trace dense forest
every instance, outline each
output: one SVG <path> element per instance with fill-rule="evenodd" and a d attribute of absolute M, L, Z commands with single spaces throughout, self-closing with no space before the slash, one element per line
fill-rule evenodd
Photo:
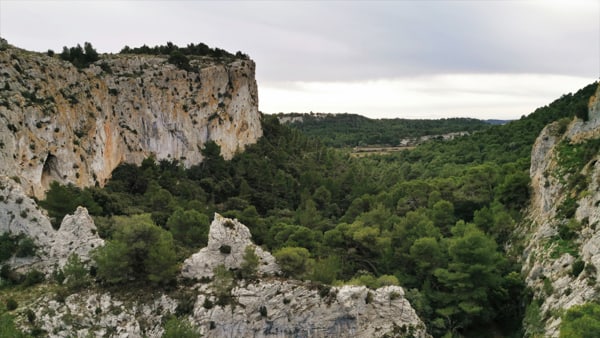
<path fill-rule="evenodd" d="M 325 146 L 340 147 L 350 147 L 370 145 L 399 146 L 403 139 L 414 139 L 424 136 L 438 136 L 449 133 L 464 132 L 470 133 L 486 129 L 492 125 L 481 120 L 466 118 L 451 118 L 435 120 L 403 119 L 372 119 L 354 114 L 306 114 L 293 113 L 289 114 L 278 114 L 279 117 L 290 120 L 290 126 L 303 132 L 306 136 L 318 138 Z"/>
<path fill-rule="evenodd" d="M 512 231 L 529 199 L 529 164 L 532 144 L 543 126 L 559 119 L 565 125 L 576 116 L 585 118 L 587 102 L 597 86 L 593 83 L 574 94 L 568 94 L 522 118 L 504 125 L 486 127 L 485 131 L 448 141 L 433 140 L 415 148 L 390 155 L 353 158 L 347 151 L 326 146 L 324 141 L 279 123 L 276 116 L 263 115 L 264 137 L 228 162 L 221 158 L 218 144 L 208 143 L 202 151 L 205 161 L 187 169 L 175 161 L 147 159 L 139 166 L 124 164 L 118 167 L 105 187 L 78 188 L 54 183 L 40 205 L 47 209 L 56 227 L 65 214 L 70 213 L 80 204 L 87 207 L 107 245 L 97 250 L 94 257 L 97 266 L 93 273 L 99 286 L 166 288 L 174 286 L 177 264 L 206 243 L 210 219 L 215 211 L 238 219 L 250 228 L 255 242 L 273 252 L 287 276 L 306 279 L 326 284 L 361 284 L 372 288 L 392 284 L 401 284 L 432 335 L 489 336 L 491 331 L 504 336 L 522 336 L 521 324 L 529 299 L 515 258 L 504 250 Z M 90 281 L 75 257 L 68 267 L 79 273 L 77 280 Z"/>

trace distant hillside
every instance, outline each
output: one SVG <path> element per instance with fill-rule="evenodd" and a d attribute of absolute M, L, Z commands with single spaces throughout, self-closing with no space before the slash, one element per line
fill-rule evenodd
<path fill-rule="evenodd" d="M 434 136 L 460 132 L 472 132 L 489 128 L 490 124 L 484 121 L 470 118 L 452 118 L 435 120 L 399 119 L 372 119 L 354 114 L 306 114 L 292 113 L 290 114 L 278 114 L 279 120 L 301 131 L 310 137 L 315 137 L 319 139 L 326 145 L 336 147 L 350 147 L 370 145 L 400 146 L 406 145 L 408 139 L 418 139 L 424 136 Z"/>

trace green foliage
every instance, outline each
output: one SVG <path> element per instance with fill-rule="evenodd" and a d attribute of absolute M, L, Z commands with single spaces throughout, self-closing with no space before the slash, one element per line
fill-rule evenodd
<path fill-rule="evenodd" d="M 129 46 L 125 46 L 120 52 L 120 54 L 140 54 L 163 55 L 170 55 L 175 51 L 187 56 L 208 56 L 216 58 L 220 58 L 224 57 L 229 58 L 234 58 L 249 59 L 248 55 L 238 52 L 234 55 L 220 48 L 211 48 L 203 43 L 195 44 L 191 43 L 184 47 L 179 47 L 171 42 L 167 42 L 167 44 L 153 47 L 149 47 L 145 45 L 140 47 L 130 48 Z"/>
<path fill-rule="evenodd" d="M 164 325 L 164 332 L 161 338 L 197 338 L 201 337 L 199 330 L 192 324 L 189 321 L 175 317 L 169 318 Z"/>
<path fill-rule="evenodd" d="M 497 250 L 495 241 L 471 224 L 457 224 L 452 230 L 453 234 L 452 238 L 448 239 L 448 248 L 449 262 L 447 267 L 434 270 L 434 275 L 441 288 L 439 293 L 434 299 L 437 308 L 436 312 L 440 321 L 445 323 L 445 328 L 451 331 L 461 328 L 465 328 L 477 321 L 487 321 L 494 316 L 494 307 L 490 305 L 492 296 L 501 289 L 503 276 L 501 268 L 504 264 L 504 258 Z"/>
<path fill-rule="evenodd" d="M 36 253 L 37 247 L 32 239 L 22 234 L 16 235 L 7 232 L 0 235 L 0 263 L 8 259 L 14 255 L 17 257 L 33 257 Z"/>
<path fill-rule="evenodd" d="M 26 287 L 35 285 L 40 283 L 44 281 L 45 280 L 45 276 L 43 273 L 36 269 L 32 269 L 31 271 L 27 272 L 23 281 L 22 285 Z"/>
<path fill-rule="evenodd" d="M 600 304 L 596 303 L 584 303 L 586 304 L 570 307 L 563 317 L 560 328 L 560 338 L 585 338 L 600 337 Z"/>
<path fill-rule="evenodd" d="M 497 187 L 497 192 L 499 196 L 499 201 L 509 208 L 518 209 L 525 208 L 528 204 L 530 195 L 529 176 L 529 172 L 521 171 L 506 176 L 501 184 Z"/>
<path fill-rule="evenodd" d="M 10 233 L 6 232 L 0 235 L 0 263 L 10 258 L 16 251 L 18 247 L 18 241 L 16 240 L 16 236 L 12 236 Z"/>
<path fill-rule="evenodd" d="M 577 278 L 582 271 L 584 270 L 586 264 L 582 259 L 578 259 L 574 261 L 572 265 L 570 275 L 576 278 Z"/>
<path fill-rule="evenodd" d="M 229 304 L 231 301 L 231 291 L 235 284 L 234 276 L 233 272 L 229 270 L 223 265 L 218 265 L 213 271 L 214 274 L 212 286 L 214 292 L 217 297 L 217 304 L 223 306 Z"/>
<path fill-rule="evenodd" d="M 568 189 L 579 192 L 585 189 L 587 186 L 585 179 L 581 180 L 579 174 L 586 164 L 587 165 L 600 151 L 600 138 L 596 138 L 579 143 L 574 143 L 567 140 L 563 140 L 557 145 L 558 155 L 558 164 L 556 172 L 554 174 L 558 179 L 567 184 Z"/>
<path fill-rule="evenodd" d="M 554 245 L 550 254 L 550 258 L 556 259 L 562 256 L 563 254 L 568 253 L 574 257 L 578 256 L 578 246 L 576 242 L 570 239 L 563 239 L 559 237 L 553 237 L 550 243 Z"/>
<path fill-rule="evenodd" d="M 576 220 L 574 219 L 570 219 L 570 220 L 559 223 L 558 228 L 558 234 L 561 239 L 566 240 L 571 240 L 577 236 L 577 234 L 581 228 L 581 224 Z"/>
<path fill-rule="evenodd" d="M 17 249 L 15 253 L 16 257 L 31 257 L 35 255 L 37 247 L 32 239 L 28 237 L 25 237 L 20 240 L 19 240 Z"/>
<path fill-rule="evenodd" d="M 413 139 L 428 135 L 438 135 L 455 132 L 483 130 L 491 126 L 487 123 L 481 120 L 462 118 L 452 118 L 436 120 L 385 119 L 370 119 L 359 115 L 349 114 L 323 115 L 316 116 L 311 114 L 292 114 L 292 117 L 301 117 L 303 121 L 291 123 L 291 127 L 300 130 L 308 136 L 321 139 L 325 145 L 336 147 L 350 147 L 372 145 L 380 145 L 399 146 L 402 139 Z"/>
<path fill-rule="evenodd" d="M 243 260 L 240 266 L 240 271 L 241 277 L 247 279 L 251 279 L 257 277 L 258 269 L 260 262 L 258 255 L 255 252 L 255 247 L 249 244 L 244 251 Z"/>
<path fill-rule="evenodd" d="M 169 63 L 173 64 L 182 70 L 191 71 L 193 70 L 191 64 L 190 66 L 189 60 L 182 52 L 178 50 L 175 50 L 170 53 L 168 60 Z"/>
<path fill-rule="evenodd" d="M 330 256 L 316 260 L 313 267 L 312 271 L 308 277 L 308 279 L 318 282 L 326 284 L 333 284 L 336 280 L 341 271 L 342 267 L 342 262 L 340 258 L 336 255 L 330 255 Z"/>
<path fill-rule="evenodd" d="M 525 332 L 526 336 L 535 337 L 541 337 L 545 331 L 544 326 L 543 319 L 541 314 L 540 305 L 538 300 L 534 300 L 527 306 L 524 319 L 524 324 Z"/>
<path fill-rule="evenodd" d="M 85 41 L 83 49 L 79 44 L 75 47 L 71 47 L 69 48 L 65 46 L 59 57 L 63 60 L 68 61 L 78 68 L 83 68 L 87 67 L 92 63 L 99 60 L 99 56 L 97 52 L 93 47 L 91 43 Z"/>
<path fill-rule="evenodd" d="M 24 333 L 17 329 L 14 323 L 14 318 L 10 314 L 0 311 L 0 337 L 21 338 L 27 338 L 32 337 Z"/>
<path fill-rule="evenodd" d="M 73 252 L 69 257 L 65 265 L 62 270 L 64 278 L 64 282 L 66 286 L 70 291 L 75 292 L 87 286 L 91 283 L 91 280 L 88 269 L 85 266 L 77 254 Z"/>
<path fill-rule="evenodd" d="M 209 219 L 206 215 L 195 210 L 184 210 L 179 208 L 169 216 L 166 225 L 175 240 L 189 247 L 202 247 L 206 245 L 208 241 Z"/>
<path fill-rule="evenodd" d="M 266 306 L 262 305 L 264 306 L 260 306 L 259 310 L 261 317 L 267 317 L 268 314 Z"/>
<path fill-rule="evenodd" d="M 55 181 L 50 184 L 50 187 L 46 194 L 45 200 L 39 201 L 39 205 L 47 210 L 54 228 L 58 229 L 65 215 L 73 213 L 79 205 L 87 208 L 90 214 L 95 215 L 102 213 L 102 209 L 95 200 L 90 189 L 85 189 L 83 190 L 71 184 L 66 185 L 64 186 Z"/>
<path fill-rule="evenodd" d="M 310 267 L 310 253 L 306 248 L 298 247 L 284 247 L 272 253 L 274 256 L 282 271 L 285 275 L 297 278 L 301 278 L 306 273 L 307 273 Z"/>
<path fill-rule="evenodd" d="M 7 298 L 5 302 L 6 308 L 8 311 L 12 311 L 18 308 L 18 302 L 13 298 Z"/>
<path fill-rule="evenodd" d="M 226 162 L 215 142 L 205 144 L 202 163 L 187 169 L 177 161 L 146 159 L 141 166 L 120 165 L 105 188 L 90 190 L 93 200 L 101 207 L 99 229 L 106 237 L 108 250 L 98 256 L 106 261 L 100 280 L 115 278 L 118 284 L 131 280 L 145 281 L 144 261 L 130 257 L 131 245 L 117 239 L 123 231 L 123 219 L 130 220 L 138 214 L 151 213 L 155 223 L 168 229 L 183 252 L 199 244 L 193 238 L 206 223 L 193 210 L 206 216 L 215 211 L 239 220 L 250 228 L 254 241 L 274 253 L 287 275 L 328 283 L 346 280 L 373 286 L 395 282 L 394 276 L 406 290 L 433 336 L 448 334 L 474 336 L 493 326 L 507 336 L 518 334 L 528 300 L 519 267 L 504 250 L 522 209 L 529 199 L 529 164 L 532 144 L 544 125 L 556 120 L 571 121 L 582 102 L 587 102 L 597 85 L 591 85 L 576 93 L 567 95 L 523 118 L 449 141 L 433 140 L 413 149 L 392 154 L 355 158 L 345 150 L 328 148 L 317 138 L 280 124 L 276 116 L 262 116 L 263 138 Z M 547 243 L 552 256 L 577 251 L 574 235 L 578 229 L 567 222 L 561 234 Z M 229 304 L 231 287 L 235 281 L 231 272 L 223 268 L 215 277 L 217 304 Z M 586 180 L 579 175 L 569 175 L 574 188 L 570 196 L 576 196 Z M 576 164 L 589 158 L 578 151 Z M 175 46 L 167 46 L 162 55 L 169 55 Z M 576 173 L 580 175 L 582 167 L 577 164 Z M 238 270 L 240 276 L 248 274 Z"/>
<path fill-rule="evenodd" d="M 98 267 L 97 276 L 108 284 L 120 284 L 130 280 L 145 281 L 155 285 L 160 285 L 172 282 L 177 272 L 177 262 L 172 235 L 168 232 L 154 224 L 148 214 L 117 218 L 116 229 L 112 239 L 106 245 L 95 252 L 94 257 Z"/>
<path fill-rule="evenodd" d="M 362 285 L 367 287 L 371 289 L 376 289 L 380 287 L 392 285 L 399 285 L 399 281 L 395 276 L 391 275 L 384 275 L 376 277 L 369 273 L 364 272 L 360 272 L 357 276 L 348 281 L 348 284 L 353 285 Z"/>

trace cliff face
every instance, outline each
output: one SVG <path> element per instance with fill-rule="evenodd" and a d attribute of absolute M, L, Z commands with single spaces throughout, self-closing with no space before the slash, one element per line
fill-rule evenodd
<path fill-rule="evenodd" d="M 571 306 L 600 300 L 600 183 L 600 169 L 599 154 L 592 144 L 597 143 L 600 136 L 600 85 L 595 96 L 591 98 L 589 106 L 589 121 L 574 120 L 569 124 L 556 122 L 546 127 L 538 138 L 533 148 L 530 173 L 532 180 L 532 200 L 526 220 L 522 225 L 518 237 L 525 238 L 523 258 L 524 263 L 523 268 L 527 283 L 534 292 L 535 307 L 539 306 L 540 322 L 538 327 L 529 322 L 527 328 L 531 335 L 557 336 L 559 332 L 560 314 Z M 587 150 L 588 156 L 583 155 Z"/>
<path fill-rule="evenodd" d="M 232 59 L 226 61 L 207 58 L 194 59 L 189 62 L 199 70 L 188 72 L 168 63 L 166 57 L 134 55 L 105 55 L 87 68 L 79 70 L 68 62 L 42 54 L 25 51 L 3 44 L 0 58 L 0 174 L 19 177 L 28 194 L 41 197 L 52 180 L 79 186 L 103 185 L 110 176 L 113 169 L 122 162 L 139 164 L 145 158 L 153 154 L 157 159 L 178 160 L 188 166 L 201 162 L 202 158 L 200 151 L 207 141 L 214 141 L 221 146 L 222 155 L 227 159 L 262 136 L 254 64 L 252 60 Z"/>

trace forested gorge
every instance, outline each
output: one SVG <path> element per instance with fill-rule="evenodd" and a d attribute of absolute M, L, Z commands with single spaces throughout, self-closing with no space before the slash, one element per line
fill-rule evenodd
<path fill-rule="evenodd" d="M 176 161 L 147 159 L 139 166 L 124 164 L 117 168 L 106 186 L 81 189 L 54 183 L 41 205 L 46 208 L 57 227 L 64 215 L 83 205 L 87 207 L 107 245 L 96 253 L 97 279 L 105 285 L 119 285 L 145 280 L 155 287 L 172 286 L 175 276 L 174 266 L 188 255 L 206 244 L 209 222 L 214 211 L 238 219 L 250 228 L 255 242 L 273 252 L 287 275 L 328 284 L 353 283 L 375 287 L 399 283 L 434 337 L 454 332 L 474 337 L 493 330 L 503 335 L 521 336 L 520 327 L 528 297 L 516 260 L 505 251 L 511 232 L 529 199 L 529 164 L 532 144 L 543 127 L 554 120 L 569 121 L 576 116 L 585 118 L 587 104 L 596 87 L 594 83 L 573 94 L 568 94 L 522 119 L 449 141 L 435 140 L 398 154 L 353 158 L 346 150 L 328 147 L 317 138 L 307 136 L 300 131 L 280 124 L 275 116 L 263 115 L 264 137 L 228 162 L 221 158 L 218 144 L 210 143 L 201 151 L 205 159 L 201 164 L 186 169 Z M 144 242 L 135 248 L 130 239 L 142 233 Z"/>

